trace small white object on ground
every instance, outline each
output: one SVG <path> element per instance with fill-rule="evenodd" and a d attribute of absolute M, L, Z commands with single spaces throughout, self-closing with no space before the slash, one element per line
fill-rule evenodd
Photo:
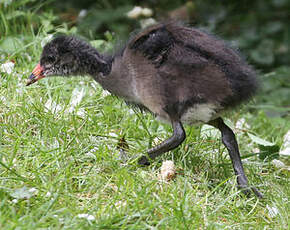
<path fill-rule="evenodd" d="M 235 128 L 240 129 L 250 129 L 251 128 L 249 124 L 246 122 L 245 118 L 241 118 L 236 122 L 235 127 Z"/>
<path fill-rule="evenodd" d="M 45 196 L 46 197 L 51 197 L 52 193 L 51 195 L 51 192 L 48 191 Z"/>
<path fill-rule="evenodd" d="M 276 159 L 275 159 L 273 161 L 272 159 L 272 164 L 277 168 L 283 168 L 287 166 L 281 161 Z"/>
<path fill-rule="evenodd" d="M 115 203 L 115 207 L 119 209 L 120 208 L 124 207 L 128 204 L 126 203 L 128 202 L 120 200 Z"/>
<path fill-rule="evenodd" d="M 3 64 L 1 64 L 0 68 L 0 72 L 5 72 L 3 73 L 11 74 L 14 68 L 15 63 L 14 63 L 10 61 L 8 62 L 7 62 Z"/>
<path fill-rule="evenodd" d="M 31 188 L 28 190 L 31 194 L 36 195 L 38 193 L 38 189 L 34 188 Z"/>
<path fill-rule="evenodd" d="M 45 107 L 45 111 L 48 112 L 56 113 L 60 112 L 63 108 L 63 106 L 58 104 L 55 102 L 50 98 L 51 99 L 48 99 L 44 106 Z"/>
<path fill-rule="evenodd" d="M 94 221 L 95 219 L 96 218 L 92 215 L 86 214 L 78 214 L 77 218 L 78 217 L 79 218 L 83 218 L 88 220 L 89 221 Z"/>
<path fill-rule="evenodd" d="M 168 161 L 170 160 L 163 162 L 161 167 L 160 172 L 159 178 L 162 180 L 168 181 L 174 178 L 174 177 L 176 173 L 176 169 L 173 161 Z"/>
<path fill-rule="evenodd" d="M 38 191 L 38 189 L 34 188 L 29 188 L 25 186 L 23 186 L 23 187 L 15 189 L 10 195 L 11 195 L 11 197 L 15 198 L 15 203 L 16 201 L 16 200 L 23 199 L 29 199 L 36 195 L 37 195 Z"/>
<path fill-rule="evenodd" d="M 253 147 L 252 152 L 257 154 L 261 152 L 259 148 L 254 148 Z"/>
<path fill-rule="evenodd" d="M 69 113 L 73 112 L 76 106 L 79 105 L 85 95 L 85 91 L 84 88 L 75 88 L 72 93 L 72 95 L 70 101 L 70 106 L 68 110 Z"/>
<path fill-rule="evenodd" d="M 277 207 L 274 206 L 272 207 L 267 204 L 266 207 L 268 209 L 269 215 L 272 219 L 273 218 L 279 213 L 279 209 L 278 211 Z"/>

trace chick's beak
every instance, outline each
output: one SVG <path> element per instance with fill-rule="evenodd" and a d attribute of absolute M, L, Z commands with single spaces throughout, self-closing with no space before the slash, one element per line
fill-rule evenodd
<path fill-rule="evenodd" d="M 43 68 L 40 64 L 39 62 L 33 70 L 27 81 L 26 86 L 28 86 L 45 77 L 45 75 L 43 73 L 44 69 Z"/>

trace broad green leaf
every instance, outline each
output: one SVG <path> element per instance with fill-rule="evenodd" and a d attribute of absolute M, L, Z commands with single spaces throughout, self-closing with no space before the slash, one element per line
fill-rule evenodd
<path fill-rule="evenodd" d="M 260 138 L 250 133 L 248 133 L 248 135 L 251 139 L 252 141 L 260 145 L 265 146 L 273 146 L 276 144 L 271 142 L 270 142 Z"/>

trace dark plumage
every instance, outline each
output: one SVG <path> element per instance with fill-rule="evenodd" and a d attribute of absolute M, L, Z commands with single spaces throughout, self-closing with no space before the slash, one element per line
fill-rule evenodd
<path fill-rule="evenodd" d="M 193 124 L 199 122 L 207 123 L 219 129 L 222 134 L 222 140 L 229 152 L 238 181 L 238 185 L 247 193 L 249 192 L 248 182 L 244 172 L 236 139 L 231 129 L 227 127 L 219 116 L 220 112 L 237 105 L 249 99 L 257 90 L 257 81 L 254 70 L 241 58 L 238 52 L 228 46 L 221 40 L 197 29 L 183 26 L 177 23 L 156 24 L 139 33 L 130 39 L 122 51 L 114 56 L 107 56 L 99 54 L 96 49 L 85 42 L 70 36 L 62 36 L 54 39 L 44 47 L 39 64 L 32 73 L 28 85 L 45 76 L 58 75 L 90 75 L 107 90 L 129 103 L 145 108 L 164 120 L 170 122 L 173 128 L 173 136 L 157 146 L 148 150 L 148 155 L 140 158 L 139 163 L 145 165 L 149 164 L 149 159 L 153 159 L 163 153 L 173 149 L 182 143 L 186 135 L 183 128 L 183 124 Z M 251 188 L 257 196 L 263 197 L 255 188 Z"/>

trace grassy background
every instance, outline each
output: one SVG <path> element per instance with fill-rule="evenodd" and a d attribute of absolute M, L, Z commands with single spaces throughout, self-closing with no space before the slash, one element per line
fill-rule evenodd
<path fill-rule="evenodd" d="M 105 93 L 92 79 L 85 77 L 44 79 L 38 83 L 29 87 L 25 87 L 25 81 L 39 58 L 42 43 L 48 35 L 47 30 L 55 16 L 49 10 L 37 16 L 33 12 L 37 7 L 33 8 L 29 11 L 22 11 L 21 6 L 31 1 L 19 1 L 20 6 L 9 4 L 1 14 L 1 38 L 0 43 L 2 64 L 12 60 L 16 63 L 12 73 L 1 72 L 0 81 L 0 229 L 289 229 L 289 171 L 275 167 L 267 158 L 263 160 L 256 154 L 252 154 L 255 149 L 263 150 L 247 134 L 252 133 L 281 147 L 283 137 L 290 128 L 288 109 L 282 108 L 282 115 L 269 118 L 259 106 L 259 102 L 253 102 L 246 108 L 239 109 L 229 114 L 227 122 L 233 126 L 243 117 L 249 126 L 235 128 L 246 171 L 251 185 L 256 185 L 265 196 L 264 200 L 259 200 L 255 197 L 245 198 L 235 187 L 235 179 L 229 157 L 218 136 L 206 136 L 201 127 L 186 127 L 187 139 L 179 148 L 164 155 L 149 167 L 141 168 L 133 162 L 125 164 L 120 161 L 117 147 L 119 139 L 124 136 L 129 145 L 129 155 L 134 156 L 143 152 L 149 147 L 171 135 L 171 127 L 154 120 L 151 114 L 143 114 L 128 107 L 121 101 Z M 178 170 L 176 178 L 168 183 L 158 181 L 158 175 L 162 161 L 170 159 L 174 161 Z M 54 32 L 74 33 L 74 29 L 64 24 L 54 28 Z M 9 19 L 9 15 L 18 14 L 24 13 L 25 20 Z M 280 68 L 269 75 L 277 79 L 282 74 Z M 78 214 L 89 214 L 94 219 L 80 218 Z M 32 27 L 34 23 L 41 25 L 37 31 Z M 82 95 L 80 102 L 75 105 L 76 97 Z M 284 67 L 284 72 L 288 74 L 288 67 Z M 270 153 L 277 153 L 276 149 Z"/>

